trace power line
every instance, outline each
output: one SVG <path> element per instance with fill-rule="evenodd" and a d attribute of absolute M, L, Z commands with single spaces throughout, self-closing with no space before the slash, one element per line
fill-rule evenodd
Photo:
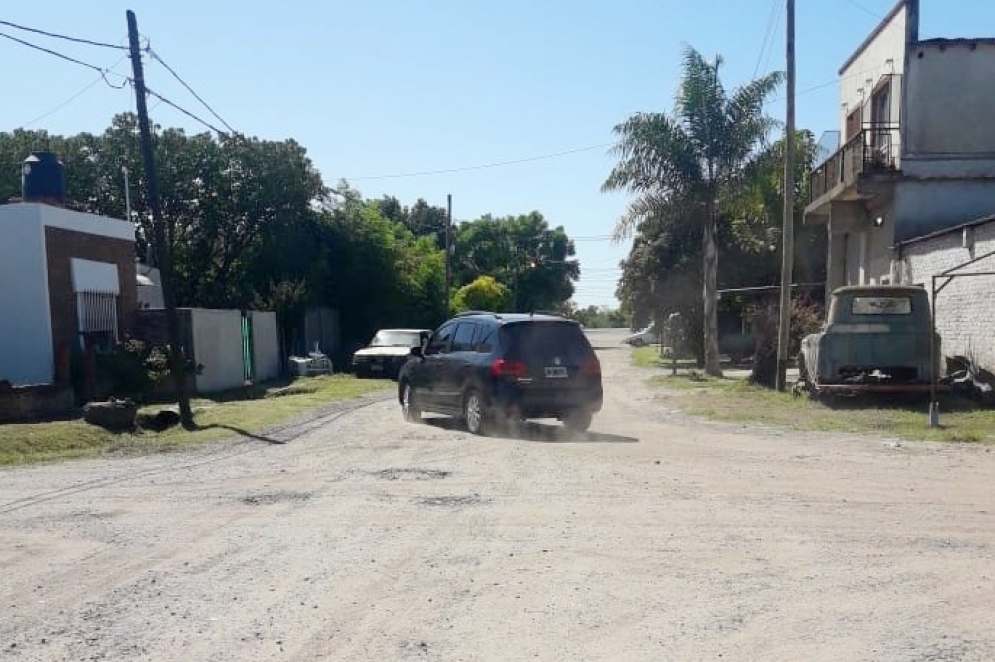
<path fill-rule="evenodd" d="M 219 134 L 225 134 L 225 132 L 203 119 L 159 94 L 155 92 L 150 88 L 146 87 L 147 94 L 154 97 L 161 102 L 175 109 L 198 122 L 206 127 Z"/>
<path fill-rule="evenodd" d="M 445 174 L 486 169 L 548 159 L 555 158 L 598 149 L 603 149 L 614 146 L 614 143 L 603 143 L 577 148 L 554 153 L 480 165 L 416 172 L 346 178 L 349 181 L 376 180 Z"/>
<path fill-rule="evenodd" d="M 228 123 L 201 97 L 151 48 L 149 46 L 148 51 L 151 57 L 158 62 L 178 81 L 219 121 L 233 134 L 239 133 Z"/>
<path fill-rule="evenodd" d="M 872 16 L 880 21 L 884 18 L 878 13 L 871 10 L 859 3 L 854 0 L 846 0 L 849 4 L 858 9 Z"/>
<path fill-rule="evenodd" d="M 4 33 L 0 32 L 0 36 L 21 44 L 33 49 L 41 51 L 59 58 L 85 67 L 100 73 L 103 79 L 107 85 L 116 89 L 120 89 L 124 87 L 127 82 L 127 77 L 122 76 L 126 81 L 119 86 L 112 84 L 106 77 L 108 71 L 97 66 L 71 57 L 61 53 L 31 43 Z"/>
<path fill-rule="evenodd" d="M 771 39 L 771 34 L 773 30 L 775 20 L 780 0 L 773 0 L 769 14 L 765 35 L 762 43 L 753 75 L 753 78 L 756 79 L 765 52 Z"/>
<path fill-rule="evenodd" d="M 96 41 L 49 32 L 35 28 L 19 25 L 8 21 L 0 20 L 0 24 L 17 29 L 33 33 L 68 41 L 107 48 L 122 50 L 128 50 L 125 46 Z"/>
<path fill-rule="evenodd" d="M 67 106 L 97 84 L 103 79 L 103 73 L 95 79 L 63 102 L 51 110 L 29 121 L 17 125 L 22 128 L 36 123 L 52 115 Z M 108 68 L 108 73 L 114 73 L 113 70 L 122 62 L 127 59 L 127 54 Z"/>

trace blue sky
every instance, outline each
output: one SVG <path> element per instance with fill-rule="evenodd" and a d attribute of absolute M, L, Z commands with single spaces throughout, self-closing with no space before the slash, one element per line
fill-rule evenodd
<path fill-rule="evenodd" d="M 634 112 L 672 109 L 683 46 L 724 57 L 723 81 L 730 89 L 765 71 L 784 68 L 784 0 L 500 0 L 300 0 L 296 2 L 153 0 L 49 1 L 4 3 L 0 19 L 44 30 L 125 45 L 127 8 L 136 11 L 140 30 L 157 53 L 232 126 L 243 133 L 271 139 L 293 138 L 305 146 L 329 185 L 344 177 L 369 198 L 391 193 L 408 205 L 420 197 L 441 206 L 452 193 L 455 219 L 468 221 L 485 213 L 508 215 L 537 210 L 576 238 L 582 273 L 575 298 L 578 304 L 614 305 L 615 282 L 628 244 L 614 245 L 606 239 L 627 203 L 624 194 L 603 195 L 599 188 L 614 162 L 607 152 L 613 126 Z M 0 131 L 23 127 L 63 134 L 103 131 L 114 114 L 135 108 L 131 90 L 108 88 L 93 71 L 0 38 L 5 93 L 0 104 Z M 837 125 L 837 68 L 895 3 L 891 0 L 799 0 L 797 10 L 797 123 L 818 135 Z M 995 4 L 989 0 L 921 0 L 921 37 L 995 36 Z M 48 39 L 0 26 L 1 31 L 127 76 L 131 65 L 113 50 Z M 145 63 L 149 87 L 205 119 L 214 119 L 158 62 Z M 154 99 L 149 104 L 154 122 L 195 132 L 204 127 Z M 783 118 L 783 93 L 768 108 L 773 116 Z"/>

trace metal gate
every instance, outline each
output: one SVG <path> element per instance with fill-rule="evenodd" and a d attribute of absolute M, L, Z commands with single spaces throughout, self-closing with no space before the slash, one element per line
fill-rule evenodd
<path fill-rule="evenodd" d="M 254 346 L 251 313 L 247 311 L 241 311 L 241 330 L 243 361 L 243 368 L 244 380 L 246 384 L 250 384 L 254 382 L 254 369 L 253 350 Z"/>

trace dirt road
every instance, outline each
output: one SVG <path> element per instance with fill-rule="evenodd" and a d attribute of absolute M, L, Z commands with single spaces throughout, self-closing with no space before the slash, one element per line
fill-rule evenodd
<path fill-rule="evenodd" d="M 81 462 L 0 472 L 0 660 L 877 660 L 995 660 L 995 455 L 978 446 L 895 443 L 884 438 L 794 434 L 692 422 L 670 410 L 665 394 L 650 390 L 613 333 L 595 332 L 606 380 L 606 407 L 586 439 L 564 440 L 550 427 L 532 427 L 522 439 L 477 438 L 446 425 L 404 425 L 396 404 L 384 401 L 334 414 L 287 444 L 248 439 L 189 454 Z"/>

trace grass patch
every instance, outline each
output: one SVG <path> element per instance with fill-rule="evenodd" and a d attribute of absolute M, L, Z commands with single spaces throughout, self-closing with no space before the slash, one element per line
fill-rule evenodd
<path fill-rule="evenodd" d="M 672 358 L 661 358 L 659 347 L 650 345 L 631 349 L 631 359 L 634 366 L 646 368 L 671 368 L 673 364 Z M 676 362 L 679 369 L 682 368 L 686 369 L 693 368 L 697 363 L 695 359 L 683 358 L 678 358 Z"/>
<path fill-rule="evenodd" d="M 804 395 L 797 397 L 788 392 L 778 392 L 750 384 L 743 379 L 733 378 L 690 377 L 686 372 L 675 376 L 655 376 L 650 380 L 654 385 L 670 390 L 672 405 L 692 415 L 724 422 L 776 427 L 789 430 L 838 432 L 858 434 L 875 433 L 911 440 L 995 443 L 995 410 L 982 408 L 972 401 L 952 395 L 943 395 L 940 399 L 940 428 L 928 428 L 928 398 L 901 398 L 881 396 L 813 400 Z"/>
<path fill-rule="evenodd" d="M 176 427 L 160 432 L 144 431 L 138 434 L 114 434 L 86 423 L 80 419 L 41 423 L 0 425 L 0 465 L 15 465 L 95 456 L 107 453 L 138 454 L 167 451 L 196 446 L 230 436 L 236 432 L 259 433 L 268 428 L 285 423 L 306 412 L 332 403 L 393 387 L 393 382 L 382 380 L 359 380 L 349 374 L 300 378 L 291 383 L 253 386 L 207 397 L 193 399 L 191 403 L 199 429 L 189 432 Z M 167 407 L 151 406 L 142 410 L 153 413 Z"/>

